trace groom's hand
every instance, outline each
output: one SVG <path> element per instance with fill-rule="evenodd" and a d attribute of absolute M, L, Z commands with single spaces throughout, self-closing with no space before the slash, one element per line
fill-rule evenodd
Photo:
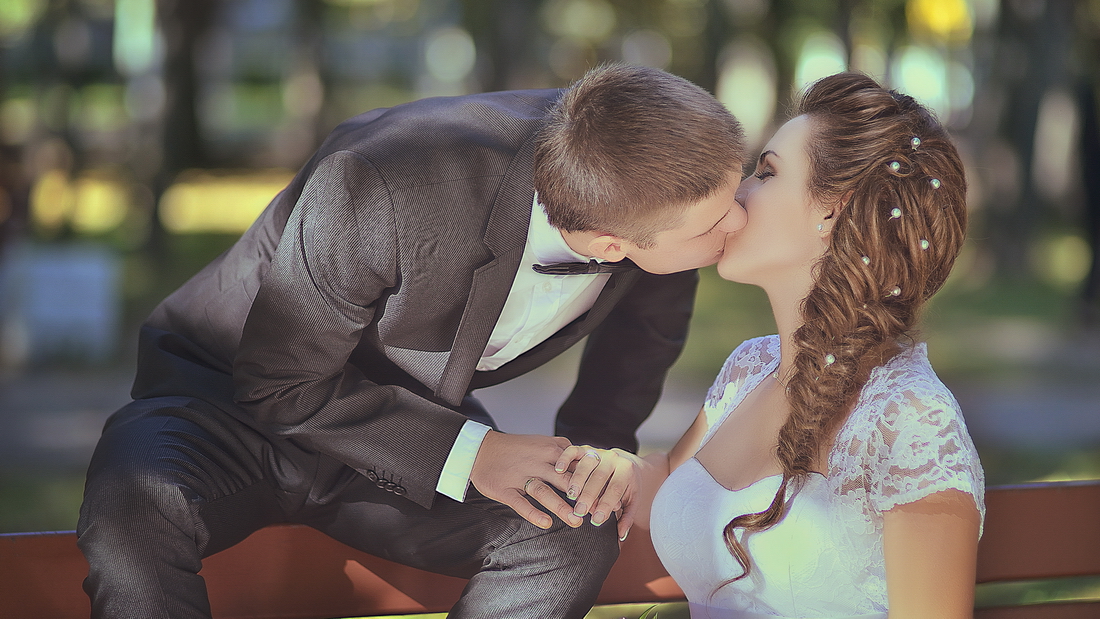
<path fill-rule="evenodd" d="M 573 508 L 554 491 L 551 485 L 565 492 L 569 475 L 555 471 L 555 464 L 570 442 L 566 438 L 535 435 L 518 435 L 489 431 L 485 436 L 475 459 L 470 478 L 471 483 L 484 496 L 509 506 L 522 517 L 540 528 L 547 529 L 552 525 L 551 517 L 533 505 L 527 498 L 532 498 L 572 527 L 580 526 L 584 519 L 573 514 Z"/>

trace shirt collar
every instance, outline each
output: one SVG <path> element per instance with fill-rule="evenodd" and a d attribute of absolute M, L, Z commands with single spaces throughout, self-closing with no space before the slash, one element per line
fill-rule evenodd
<path fill-rule="evenodd" d="M 544 208 L 539 201 L 536 191 L 533 203 L 527 243 L 536 260 L 542 264 L 547 264 L 578 261 L 587 262 L 590 258 L 574 251 L 565 241 L 560 230 L 550 224 Z"/>

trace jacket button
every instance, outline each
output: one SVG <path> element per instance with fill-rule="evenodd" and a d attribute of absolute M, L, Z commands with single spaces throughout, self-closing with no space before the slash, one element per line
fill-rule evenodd
<path fill-rule="evenodd" d="M 368 469 L 365 475 L 370 482 L 375 483 L 379 480 L 379 477 L 375 471 L 371 469 Z"/>
<path fill-rule="evenodd" d="M 406 496 L 407 492 L 406 488 L 400 485 L 396 485 L 393 491 L 397 496 Z"/>

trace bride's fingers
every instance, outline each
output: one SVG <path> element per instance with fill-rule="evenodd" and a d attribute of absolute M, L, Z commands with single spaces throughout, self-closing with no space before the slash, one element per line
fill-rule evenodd
<path fill-rule="evenodd" d="M 591 447 L 579 445 L 571 445 L 562 451 L 555 465 L 555 471 L 558 473 L 564 473 L 574 461 L 582 457 L 587 449 Z"/>
<path fill-rule="evenodd" d="M 621 471 L 614 471 L 621 474 L 608 475 L 610 480 L 606 482 L 597 502 L 593 505 L 591 510 L 592 516 L 591 520 L 594 525 L 600 525 L 607 521 L 611 514 L 622 509 L 625 500 L 629 482 Z"/>
<path fill-rule="evenodd" d="M 583 489 L 587 484 L 592 472 L 600 466 L 602 459 L 599 453 L 596 449 L 589 447 L 582 447 L 583 451 L 575 458 L 575 464 L 570 479 L 567 490 L 567 497 L 571 499 L 578 499 Z"/>
<path fill-rule="evenodd" d="M 617 515 L 617 529 L 620 542 L 625 542 L 632 526 L 634 522 L 634 512 L 637 506 L 631 503 L 623 508 Z"/>
<path fill-rule="evenodd" d="M 597 462 L 594 456 L 584 456 L 577 466 L 577 470 L 574 474 L 574 481 L 571 481 L 570 490 L 576 488 L 579 492 L 573 514 L 579 516 L 583 516 L 587 514 L 605 492 L 605 488 L 615 469 L 613 457 Z M 583 469 L 591 469 L 583 479 L 583 484 L 579 483 L 578 473 Z M 592 524 L 602 524 L 606 517 Z M 607 451 L 603 453 L 610 455 Z"/>
<path fill-rule="evenodd" d="M 634 499 L 637 480 L 637 472 L 635 468 L 637 457 L 631 454 L 617 450 L 612 450 L 606 459 L 614 464 L 614 470 L 600 496 L 599 501 L 592 510 L 592 523 L 598 525 L 608 520 L 612 513 L 621 512 L 620 517 L 628 517 L 626 526 L 619 524 L 620 537 L 625 534 L 633 520 Z"/>

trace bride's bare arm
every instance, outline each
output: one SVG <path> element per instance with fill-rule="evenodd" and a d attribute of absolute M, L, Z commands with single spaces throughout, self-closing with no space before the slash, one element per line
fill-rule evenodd
<path fill-rule="evenodd" d="M 655 452 L 647 455 L 644 459 L 650 466 L 643 472 L 637 500 L 639 504 L 635 512 L 635 523 L 644 528 L 649 529 L 650 510 L 656 493 L 670 472 L 682 464 L 695 453 L 707 429 L 707 421 L 704 413 L 701 409 L 695 420 L 669 453 Z"/>
<path fill-rule="evenodd" d="M 693 423 L 668 454 L 669 472 L 675 469 L 692 457 L 699 448 L 708 427 L 705 411 L 701 409 Z"/>
<path fill-rule="evenodd" d="M 980 517 L 972 496 L 957 490 L 945 490 L 909 504 L 900 505 L 884 513 L 884 551 L 890 619 L 928 618 L 959 619 L 973 617 L 974 586 Z"/>

